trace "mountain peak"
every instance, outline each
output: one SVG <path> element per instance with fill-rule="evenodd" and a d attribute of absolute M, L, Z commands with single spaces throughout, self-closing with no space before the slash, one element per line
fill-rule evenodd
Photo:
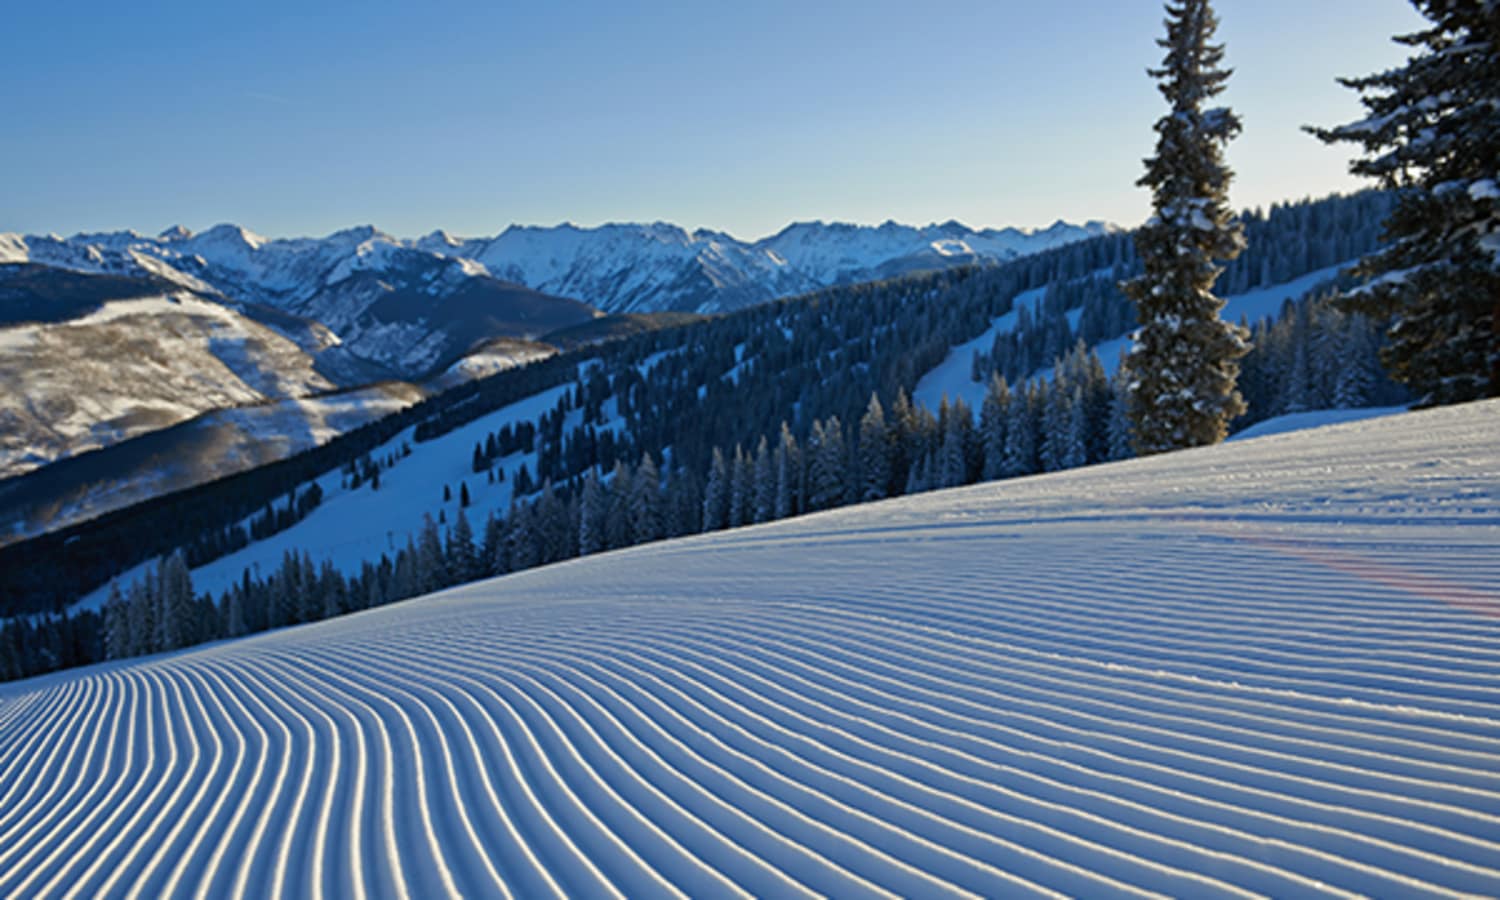
<path fill-rule="evenodd" d="M 244 247 L 253 251 L 268 243 L 267 239 L 241 226 L 230 223 L 221 223 L 196 236 L 193 240 L 201 246 L 223 245 Z"/>

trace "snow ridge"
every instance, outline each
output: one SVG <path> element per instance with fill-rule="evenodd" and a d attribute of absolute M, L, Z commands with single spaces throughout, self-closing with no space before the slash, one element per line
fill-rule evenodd
<path fill-rule="evenodd" d="M 870 505 L 591 557 L 318 624 L 0 687 L 0 894 L 27 896 L 245 893 L 466 895 L 980 895 L 1495 894 L 1500 891 L 1500 505 L 1492 479 L 1500 461 L 1500 400 Z"/>

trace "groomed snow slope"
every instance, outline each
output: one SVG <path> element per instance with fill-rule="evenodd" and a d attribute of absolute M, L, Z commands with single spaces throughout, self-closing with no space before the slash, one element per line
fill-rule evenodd
<path fill-rule="evenodd" d="M 332 621 L 135 663 L 109 665 L 0 688 L 0 895 L 322 894 L 504 895 L 1082 894 L 1500 894 L 1500 401 L 1403 415 L 1144 460 L 939 493 L 588 558 Z"/>

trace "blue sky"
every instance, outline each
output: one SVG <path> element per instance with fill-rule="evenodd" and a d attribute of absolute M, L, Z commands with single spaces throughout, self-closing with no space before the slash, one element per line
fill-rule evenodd
<path fill-rule="evenodd" d="M 465 235 L 496 233 L 507 224 L 663 220 L 755 238 L 804 219 L 1041 226 L 1059 218 L 1138 222 L 1149 198 L 1134 186 L 1163 104 L 1143 69 L 1158 62 L 1162 9 L 1156 0 L 997 0 L 945 5 L 881 0 L 736 3 L 623 3 L 613 0 L 472 3 L 84 3 L 11 5 L 0 40 L 0 82 L 9 86 L 0 131 L 0 231 L 159 230 L 178 222 L 196 230 L 229 220 L 270 235 L 320 234 L 364 222 L 407 236 L 441 227 Z M 1345 172 L 1349 147 L 1324 147 L 1296 129 L 1303 123 L 1332 124 L 1358 116 L 1358 101 L 1332 79 L 1382 69 L 1404 58 L 1390 36 L 1422 25 L 1405 0 L 1220 0 L 1221 33 L 1236 74 L 1224 99 L 1244 117 L 1246 134 L 1229 149 L 1239 207 L 1359 186 Z"/>

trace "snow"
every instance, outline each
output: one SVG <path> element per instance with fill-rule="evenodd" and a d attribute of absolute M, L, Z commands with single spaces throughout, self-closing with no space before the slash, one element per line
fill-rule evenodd
<path fill-rule="evenodd" d="M 185 293 L 107 302 L 90 314 L 61 323 L 27 324 L 0 329 L 0 419 L 8 423 L 0 438 L 0 478 L 20 474 L 47 463 L 181 422 L 206 411 L 326 391 L 334 386 L 314 368 L 314 360 L 290 339 L 226 307 Z"/>
<path fill-rule="evenodd" d="M 0 687 L 0 895 L 448 895 L 1071 895 L 1500 894 L 1500 638 L 1500 401 L 1395 416 L 1082 470 L 947 491 L 585 558 L 339 619 L 137 661 L 101 665 Z"/>
<path fill-rule="evenodd" d="M 1405 407 L 1375 407 L 1355 409 L 1330 409 L 1288 414 L 1261 421 L 1231 436 L 1228 440 L 1237 441 L 1285 433 L 1391 415 L 1404 412 Z"/>
<path fill-rule="evenodd" d="M 515 342 L 496 345 L 465 356 L 453 364 L 441 375 L 429 382 L 432 386 L 446 388 L 467 381 L 483 378 L 554 355 L 557 350 L 547 345 Z"/>
<path fill-rule="evenodd" d="M 936 411 L 945 395 L 951 402 L 961 398 L 977 413 L 987 389 L 987 382 L 975 382 L 971 379 L 973 358 L 976 353 L 989 354 L 998 335 L 1011 333 L 1017 325 L 1020 311 L 1023 307 L 1035 314 L 1045 295 L 1045 287 L 1024 291 L 1015 297 L 1012 310 L 994 319 L 990 327 L 978 337 L 954 347 L 940 364 L 921 378 L 912 394 L 912 402 Z"/>
<path fill-rule="evenodd" d="M 1277 317 L 1284 302 L 1288 300 L 1297 300 L 1318 287 L 1337 278 L 1340 273 L 1354 264 L 1352 260 L 1341 264 L 1314 271 L 1282 284 L 1264 288 L 1229 297 L 1221 316 L 1224 320 L 1237 323 L 1243 318 L 1252 326 L 1261 319 L 1273 319 Z"/>
<path fill-rule="evenodd" d="M 988 354 L 997 335 L 1013 331 L 1017 323 L 1018 311 L 1024 303 L 1034 315 L 1044 296 L 1045 288 L 1025 292 L 1017 296 L 1014 310 L 993 320 L 991 327 L 978 337 L 954 347 L 940 364 L 922 377 L 912 395 L 913 401 L 935 411 L 945 395 L 951 402 L 961 398 L 977 416 L 988 386 L 987 381 L 976 382 L 971 379 L 973 354 L 977 351 Z M 1285 301 L 1299 299 L 1312 290 L 1334 279 L 1353 263 L 1349 262 L 1315 271 L 1284 283 L 1228 297 L 1221 318 L 1238 324 L 1242 317 L 1252 325 L 1261 319 L 1276 317 Z M 1128 335 L 1100 342 L 1093 347 L 1108 375 L 1112 376 L 1119 370 L 1121 355 L 1132 343 Z M 1070 328 L 1076 329 L 1081 318 L 1082 309 L 1066 312 Z M 1032 378 L 1046 380 L 1051 378 L 1053 368 L 1049 366 L 1032 374 Z"/>
<path fill-rule="evenodd" d="M 278 567 L 285 551 L 308 552 L 317 562 L 327 558 L 345 575 L 358 574 L 362 561 L 377 561 L 382 552 L 393 556 L 421 526 L 424 512 L 437 518 L 440 508 L 451 525 L 458 513 L 460 482 L 467 483 L 473 503 L 465 512 L 478 534 L 489 514 L 508 510 L 514 478 L 523 463 L 535 474 L 535 454 L 514 454 L 496 462 L 506 473 L 506 481 L 490 484 L 485 474 L 471 471 L 471 449 L 505 424 L 534 420 L 550 409 L 574 386 L 570 383 L 531 396 L 430 441 L 417 443 L 410 428 L 370 454 L 381 461 L 391 452 L 399 456 L 402 443 L 410 445 L 414 453 L 382 473 L 378 491 L 366 485 L 352 491 L 341 488 L 342 473 L 337 469 L 317 479 L 325 498 L 318 508 L 293 527 L 192 571 L 195 588 L 218 594 L 238 581 L 246 568 L 266 574 Z M 441 503 L 444 485 L 451 489 L 452 501 Z M 83 602 L 98 602 L 103 592 L 96 592 Z"/>

